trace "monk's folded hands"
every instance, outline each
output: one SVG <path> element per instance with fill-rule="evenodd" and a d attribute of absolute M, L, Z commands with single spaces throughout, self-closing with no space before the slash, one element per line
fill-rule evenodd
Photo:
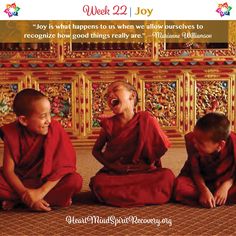
<path fill-rule="evenodd" d="M 34 203 L 32 207 L 33 210 L 38 211 L 49 211 L 53 210 L 51 209 L 49 204 L 44 200 L 42 199 L 43 200 L 39 200 L 39 201 Z"/>
<path fill-rule="evenodd" d="M 44 197 L 45 196 L 43 190 L 42 192 L 41 188 L 35 189 L 30 189 L 28 188 L 24 193 L 22 196 L 22 200 L 25 204 L 31 208 L 32 208 L 34 204 L 40 200 L 42 200 Z"/>

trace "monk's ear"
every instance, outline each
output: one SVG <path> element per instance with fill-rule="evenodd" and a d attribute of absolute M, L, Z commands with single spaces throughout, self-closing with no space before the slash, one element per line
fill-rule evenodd
<path fill-rule="evenodd" d="M 20 115 L 22 116 L 18 116 L 18 121 L 19 121 L 21 125 L 26 126 L 27 126 L 27 120 L 26 116 Z"/>
<path fill-rule="evenodd" d="M 130 100 L 134 100 L 136 96 L 135 92 L 133 91 L 131 91 L 130 98 Z"/>
<path fill-rule="evenodd" d="M 219 143 L 219 146 L 218 151 L 220 151 L 225 147 L 226 141 L 225 140 L 221 140 Z"/>

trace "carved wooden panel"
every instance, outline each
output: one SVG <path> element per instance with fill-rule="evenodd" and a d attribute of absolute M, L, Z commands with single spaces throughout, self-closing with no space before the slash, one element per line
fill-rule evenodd
<path fill-rule="evenodd" d="M 17 92 L 24 88 L 32 87 L 40 90 L 48 96 L 52 106 L 52 116 L 61 122 L 64 128 L 70 133 L 73 143 L 77 145 L 92 145 L 96 138 L 100 129 L 99 122 L 102 116 L 107 116 L 112 115 L 104 97 L 108 84 L 113 81 L 118 80 L 130 81 L 137 89 L 140 100 L 137 106 L 137 111 L 144 110 L 150 111 L 158 120 L 160 124 L 172 141 L 173 145 L 183 143 L 183 135 L 192 130 L 198 118 L 210 111 L 215 111 L 222 112 L 228 116 L 231 121 L 232 129 L 236 131 L 236 111 L 235 113 L 236 101 L 235 97 L 236 89 L 236 73 L 235 69 L 222 68 L 210 69 L 200 67 L 197 69 L 185 68 L 173 69 L 141 67 L 102 69 L 92 68 L 80 70 L 65 70 L 60 68 L 56 70 L 51 69 L 46 71 L 45 69 L 37 70 L 32 69 L 23 72 L 19 70 L 11 69 L 7 69 L 0 71 L 0 125 L 13 121 L 15 117 L 12 111 L 12 102 Z"/>
<path fill-rule="evenodd" d="M 15 115 L 14 115 L 12 107 L 14 98 L 17 93 L 21 90 L 24 85 L 25 87 L 26 78 L 23 74 L 19 73 L 21 74 L 11 76 L 7 73 L 3 73 L 1 74 L 0 75 L 0 126 L 11 122 L 15 120 Z"/>
<path fill-rule="evenodd" d="M 188 91 L 190 95 L 190 124 L 191 130 L 198 119 L 205 114 L 209 112 L 220 112 L 226 115 L 231 121 L 232 129 L 235 129 L 235 76 L 232 74 L 216 74 L 207 72 L 204 74 L 190 74 L 190 86 Z"/>
<path fill-rule="evenodd" d="M 128 59 L 128 60 L 132 59 L 143 58 L 143 59 L 147 58 L 151 59 L 153 56 L 153 43 L 146 43 L 142 42 L 138 43 L 106 43 L 96 42 L 94 43 L 64 43 L 63 47 L 64 49 L 64 58 L 67 59 Z"/>
<path fill-rule="evenodd" d="M 71 131 L 75 135 L 77 132 L 78 110 L 77 111 L 78 103 L 77 104 L 78 89 L 77 78 L 73 77 L 60 77 L 55 75 L 53 76 L 43 76 L 37 77 L 33 75 L 29 80 L 33 88 L 40 90 L 42 92 L 48 97 L 51 104 L 51 117 L 59 121 L 67 131 Z"/>
<path fill-rule="evenodd" d="M 173 138 L 181 138 L 184 132 L 184 86 L 183 75 L 179 75 L 174 78 L 168 78 L 168 75 L 164 75 L 162 76 L 155 76 L 151 79 L 139 78 L 141 86 L 140 89 L 142 92 L 141 96 L 142 110 L 146 110 L 152 113 L 157 119 L 161 127 L 167 131 Z"/>

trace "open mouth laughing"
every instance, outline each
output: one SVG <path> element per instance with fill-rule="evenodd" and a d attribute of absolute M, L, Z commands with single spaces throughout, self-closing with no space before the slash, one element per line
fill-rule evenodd
<path fill-rule="evenodd" d="M 110 102 L 112 107 L 113 107 L 117 106 L 120 102 L 119 99 L 115 98 L 117 99 L 112 99 L 111 102 Z"/>

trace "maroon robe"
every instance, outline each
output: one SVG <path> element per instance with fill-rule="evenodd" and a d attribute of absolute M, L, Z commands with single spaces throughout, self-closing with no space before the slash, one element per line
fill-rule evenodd
<path fill-rule="evenodd" d="M 52 206 L 67 206 L 71 203 L 71 198 L 80 191 L 82 184 L 82 177 L 76 172 L 76 154 L 68 136 L 58 121 L 52 120 L 49 127 L 48 134 L 46 135 L 33 135 L 28 132 L 28 130 L 17 121 L 6 125 L 0 128 L 0 134 L 8 148 L 15 164 L 15 172 L 22 182 L 27 188 L 38 188 L 43 185 L 46 181 L 55 181 L 61 178 L 60 182 L 43 198 Z M 0 200 L 18 200 L 20 196 L 13 190 L 4 177 L 2 167 L 0 170 Z M 63 191 L 63 195 L 59 193 Z"/>
<path fill-rule="evenodd" d="M 201 157 L 194 145 L 194 139 L 193 132 L 189 132 L 185 137 L 187 153 L 188 153 L 188 158 L 183 167 L 179 175 L 176 180 L 175 187 L 174 195 L 176 200 L 184 203 L 192 205 L 196 205 L 199 197 L 199 192 L 194 182 L 193 175 L 196 174 L 200 174 L 203 178 L 206 184 L 210 190 L 214 193 L 219 187 L 225 181 L 235 177 L 236 171 L 235 167 L 236 159 L 236 134 L 232 132 L 231 133 L 224 147 L 220 152 L 216 152 L 206 157 Z M 236 185 L 233 185 L 229 191 L 228 196 L 227 203 L 236 203 Z"/>
<path fill-rule="evenodd" d="M 102 127 L 105 132 L 105 137 L 100 135 L 95 145 L 106 146 L 103 157 L 106 161 L 113 163 L 117 161 L 125 165 L 130 166 L 142 163 L 148 164 L 150 167 L 149 171 L 141 169 L 130 173 L 127 167 L 127 174 L 122 174 L 116 173 L 106 168 L 104 168 L 97 173 L 91 180 L 90 185 L 92 191 L 99 201 L 110 205 L 123 207 L 134 206 L 140 206 L 148 204 L 160 204 L 168 202 L 171 196 L 174 182 L 174 176 L 171 170 L 162 168 L 160 158 L 167 150 L 170 144 L 167 137 L 161 129 L 156 119 L 149 112 L 139 112 L 122 128 L 118 134 L 114 135 L 113 131 L 113 127 L 116 116 L 102 120 Z"/>

